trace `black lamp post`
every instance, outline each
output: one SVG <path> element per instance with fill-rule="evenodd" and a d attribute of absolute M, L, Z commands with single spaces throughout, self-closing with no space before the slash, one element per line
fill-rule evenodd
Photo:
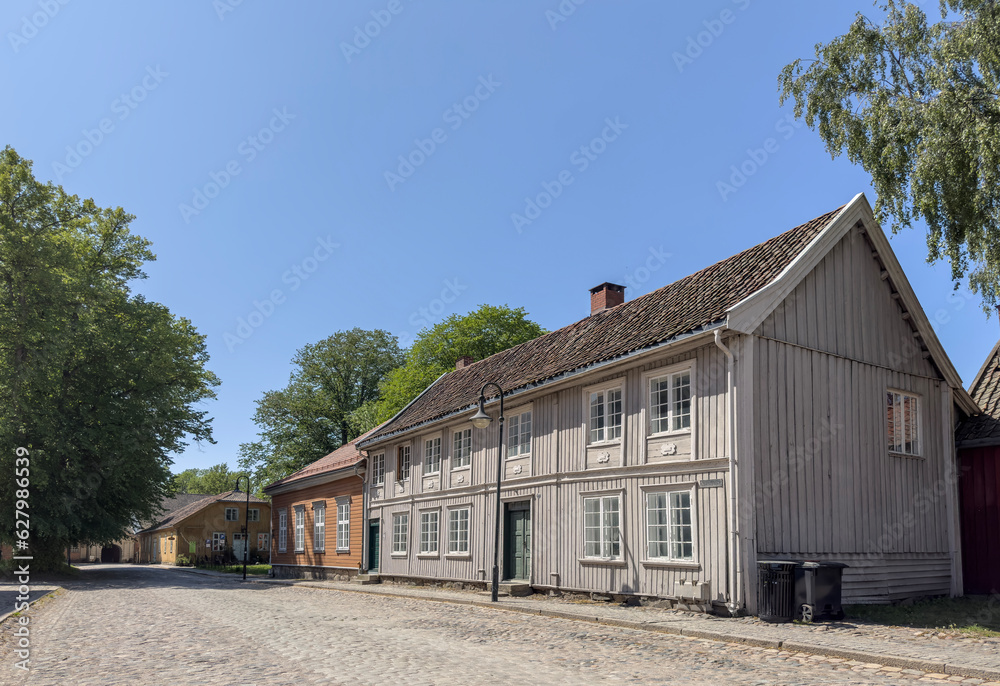
<path fill-rule="evenodd" d="M 499 576 L 499 569 L 498 565 L 500 544 L 501 490 L 501 483 L 503 459 L 503 428 L 505 419 L 503 409 L 503 389 L 494 382 L 488 382 L 483 385 L 480 394 L 478 411 L 470 420 L 477 429 L 486 429 L 493 419 L 485 412 L 485 391 L 487 387 L 492 385 L 498 390 L 500 403 L 499 410 L 498 455 L 497 461 L 495 539 L 494 560 L 492 572 L 492 602 L 498 602 Z"/>
<path fill-rule="evenodd" d="M 244 540 L 243 571 L 243 580 L 246 580 L 247 567 L 249 544 L 249 528 L 248 530 L 249 514 L 250 480 L 248 475 L 242 475 L 237 477 L 237 481 L 235 493 L 240 493 L 239 483 L 241 478 L 246 479 L 247 486 L 246 493 L 245 522 L 243 529 Z"/>

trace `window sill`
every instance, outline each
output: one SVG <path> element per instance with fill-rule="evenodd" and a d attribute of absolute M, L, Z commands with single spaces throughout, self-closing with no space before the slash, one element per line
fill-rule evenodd
<path fill-rule="evenodd" d="M 326 552 L 325 549 L 316 549 L 314 548 L 312 553 L 323 554 Z"/>
<path fill-rule="evenodd" d="M 626 567 L 627 563 L 624 559 L 600 558 L 578 558 L 578 562 L 583 565 L 602 566 Z"/>
<path fill-rule="evenodd" d="M 447 553 L 445 556 L 447 559 L 466 560 L 471 560 L 471 553 Z"/>
<path fill-rule="evenodd" d="M 440 470 L 436 470 L 438 471 L 431 472 L 427 472 L 422 475 L 425 477 L 439 477 L 440 475 Z"/>
<path fill-rule="evenodd" d="M 600 441 L 591 442 L 587 444 L 587 448 L 596 448 L 618 446 L 621 444 L 621 438 L 617 438 L 615 439 Z"/>
<path fill-rule="evenodd" d="M 528 458 L 532 457 L 530 452 L 528 453 L 523 453 L 515 455 L 509 455 L 505 457 L 505 460 L 514 460 Z"/>
<path fill-rule="evenodd" d="M 922 455 L 917 455 L 909 454 L 893 451 L 889 451 L 889 456 L 904 459 L 913 459 L 922 460 L 926 458 Z"/>
<path fill-rule="evenodd" d="M 450 471 L 452 472 L 465 471 L 470 469 L 471 465 L 470 463 L 469 465 L 465 465 L 456 467 L 452 467 Z"/>
<path fill-rule="evenodd" d="M 438 559 L 441 555 L 437 552 L 428 552 L 426 553 L 418 553 L 417 556 L 418 559 Z"/>
<path fill-rule="evenodd" d="M 692 435 L 692 429 L 689 428 L 679 430 L 653 433 L 647 435 L 647 439 L 653 439 L 673 437 L 686 436 Z"/>
<path fill-rule="evenodd" d="M 642 559 L 639 564 L 650 567 L 670 568 L 696 570 L 701 570 L 701 564 L 693 561 L 672 560 L 666 559 Z"/>
<path fill-rule="evenodd" d="M 390 554 L 390 557 L 395 558 L 405 558 L 409 555 L 405 552 L 394 552 Z"/>
<path fill-rule="evenodd" d="M 348 548 L 337 548 L 336 551 L 337 554 L 348 554 L 350 553 L 350 549 Z"/>
<path fill-rule="evenodd" d="M 302 549 L 297 549 L 293 551 L 296 554 L 304 554 L 306 550 Z"/>

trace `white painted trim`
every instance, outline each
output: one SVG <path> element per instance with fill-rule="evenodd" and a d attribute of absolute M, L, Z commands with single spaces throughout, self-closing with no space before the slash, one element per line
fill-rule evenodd
<path fill-rule="evenodd" d="M 648 563 L 666 565 L 695 565 L 700 568 L 698 525 L 699 524 L 698 511 L 697 486 L 695 482 L 688 485 L 684 484 L 659 484 L 640 487 L 643 500 L 641 508 L 644 514 L 643 519 L 643 534 L 641 540 L 645 543 L 644 547 L 645 557 Z M 692 536 L 692 559 L 652 558 L 648 555 L 649 547 L 648 493 L 659 493 L 684 492 L 690 493 L 691 526 Z M 668 496 L 668 516 L 670 511 L 669 500 Z M 669 522 L 667 528 L 671 528 Z"/>
<path fill-rule="evenodd" d="M 583 459 L 586 463 L 586 452 L 588 448 L 595 448 L 605 446 L 622 446 L 621 462 L 624 464 L 625 457 L 624 453 L 625 437 L 627 433 L 627 385 L 626 374 L 606 382 L 590 385 L 582 389 L 584 445 L 584 452 Z M 622 410 L 621 417 L 621 435 L 617 438 L 591 442 L 590 437 L 590 395 L 597 392 L 605 392 L 616 389 L 620 390 Z M 605 428 L 607 427 L 606 402 L 605 398 Z"/>
<path fill-rule="evenodd" d="M 642 453 L 643 462 L 649 464 L 649 455 L 648 446 L 649 440 L 662 438 L 690 436 L 691 442 L 691 460 L 697 460 L 698 452 L 696 429 L 698 425 L 698 415 L 697 408 L 699 397 L 697 390 L 698 370 L 698 359 L 696 351 L 694 358 L 667 366 L 655 368 L 642 373 L 641 380 L 643 398 L 639 413 L 642 424 L 642 433 L 643 438 Z M 651 426 L 651 404 L 650 383 L 652 379 L 685 371 L 689 371 L 690 377 L 690 424 L 688 428 L 654 433 Z"/>

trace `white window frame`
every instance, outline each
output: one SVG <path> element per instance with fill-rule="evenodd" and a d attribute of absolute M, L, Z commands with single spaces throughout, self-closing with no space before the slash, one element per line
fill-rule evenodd
<path fill-rule="evenodd" d="M 922 457 L 923 440 L 922 421 L 922 396 L 913 392 L 892 388 L 886 388 L 886 416 L 887 446 L 890 454 L 911 457 Z M 889 401 L 892 397 L 894 410 L 893 433 L 890 433 L 889 408 Z M 906 442 L 907 426 L 913 423 L 917 425 L 910 428 L 911 438 L 915 438 L 908 447 Z M 910 400 L 910 410 L 903 412 L 904 400 Z M 895 416 L 898 412 L 902 417 L 902 421 L 896 421 Z"/>
<path fill-rule="evenodd" d="M 584 389 L 583 397 L 586 439 L 588 445 L 621 444 L 624 430 L 626 413 L 625 408 L 625 400 L 626 396 L 624 379 L 616 379 L 612 381 L 588 387 Z M 617 435 L 609 438 L 608 409 L 608 392 L 619 392 L 620 411 L 618 415 Z M 595 428 L 593 424 L 593 397 L 599 393 L 602 397 L 600 403 L 604 425 L 602 429 L 601 437 L 595 438 Z"/>
<path fill-rule="evenodd" d="M 212 543 L 212 552 L 219 552 L 225 550 L 225 532 L 213 532 Z"/>
<path fill-rule="evenodd" d="M 532 412 L 532 406 L 520 407 L 505 418 L 505 430 L 507 434 L 505 438 L 505 459 L 515 459 L 530 456 L 531 452 L 534 433 L 534 420 Z M 526 433 L 523 429 L 525 415 L 532 415 L 529 419 L 529 428 Z M 513 441 L 515 426 L 516 430 L 517 444 Z M 525 444 L 524 436 L 527 432 L 527 450 Z"/>
<path fill-rule="evenodd" d="M 299 553 L 304 552 L 305 546 L 305 539 L 304 535 L 305 527 L 305 505 L 295 505 L 294 510 L 294 552 Z"/>
<path fill-rule="evenodd" d="M 258 544 L 257 549 L 260 551 L 268 551 L 270 548 L 269 534 L 265 532 L 258 532 Z"/>
<path fill-rule="evenodd" d="M 408 444 L 397 446 L 396 471 L 396 481 L 403 483 L 407 483 L 411 475 L 412 467 L 411 446 Z M 404 463 L 405 464 L 405 472 L 403 468 Z"/>
<path fill-rule="evenodd" d="M 682 363 L 649 371 L 643 375 L 643 382 L 645 421 L 647 435 L 651 437 L 658 436 L 681 435 L 692 434 L 696 423 L 696 364 L 692 361 L 686 361 Z M 654 431 L 654 422 L 652 396 L 652 381 L 671 376 L 669 391 L 670 395 L 666 420 L 668 425 L 667 430 Z M 673 407 L 676 401 L 673 391 L 672 377 L 685 373 L 689 373 L 689 398 L 688 427 L 674 428 L 676 416 Z"/>
<path fill-rule="evenodd" d="M 624 542 L 622 522 L 623 514 L 624 492 L 596 492 L 583 494 L 583 560 L 612 561 L 620 561 L 624 559 Z M 595 500 L 598 504 L 598 515 L 599 523 L 597 528 L 599 533 L 597 543 L 600 547 L 599 554 L 592 554 L 588 549 L 589 533 L 594 527 L 587 526 L 587 512 L 588 504 Z M 612 499 L 616 500 L 617 525 L 609 525 L 606 520 L 612 511 L 607 501 Z M 613 550 L 616 532 L 618 549 L 617 554 Z"/>
<path fill-rule="evenodd" d="M 471 464 L 472 450 L 472 430 L 470 427 L 456 428 L 452 434 L 451 470 L 468 468 Z"/>
<path fill-rule="evenodd" d="M 385 475 L 385 453 L 383 452 L 372 456 L 372 471 L 371 482 L 373 486 L 380 486 L 384 485 Z"/>
<path fill-rule="evenodd" d="M 643 489 L 642 493 L 645 516 L 645 558 L 653 562 L 675 562 L 685 564 L 696 564 L 698 560 L 697 513 L 696 491 L 693 484 L 678 488 L 672 485 L 659 485 Z M 674 523 L 675 504 L 673 498 L 684 493 L 688 496 L 689 523 L 690 533 L 691 557 L 686 557 L 675 555 L 675 546 L 688 542 L 677 540 L 675 529 L 678 525 Z M 653 523 L 651 519 L 650 496 L 665 496 L 666 523 Z M 654 538 L 653 527 L 662 528 L 666 527 L 666 539 Z M 654 542 L 666 547 L 667 555 L 662 555 L 652 549 Z"/>
<path fill-rule="evenodd" d="M 287 508 L 281 508 L 278 512 L 278 552 L 283 553 L 287 551 L 287 533 L 288 523 Z"/>
<path fill-rule="evenodd" d="M 448 508 L 448 536 L 447 555 L 458 557 L 467 557 L 471 555 L 470 548 L 471 510 L 470 506 Z M 462 517 L 464 513 L 464 527 Z"/>
<path fill-rule="evenodd" d="M 409 512 L 399 512 L 392 515 L 392 537 L 391 556 L 406 556 L 408 552 L 409 518 Z"/>
<path fill-rule="evenodd" d="M 225 507 L 225 520 L 230 521 L 239 522 L 239 507 Z M 230 516 L 230 513 L 233 513 L 233 516 Z"/>
<path fill-rule="evenodd" d="M 349 552 L 350 546 L 350 496 L 337 497 L 337 552 Z"/>
<path fill-rule="evenodd" d="M 426 556 L 435 557 L 439 555 L 440 544 L 440 509 L 420 510 L 420 523 L 419 556 Z"/>
<path fill-rule="evenodd" d="M 248 508 L 248 522 L 260 522 L 260 508 Z"/>
<path fill-rule="evenodd" d="M 423 441 L 424 467 L 424 475 L 436 475 L 441 472 L 442 450 L 442 436 L 440 434 L 428 437 L 425 437 Z"/>
<path fill-rule="evenodd" d="M 325 552 L 326 514 L 326 501 L 317 501 L 312 503 L 313 517 L 313 552 Z"/>

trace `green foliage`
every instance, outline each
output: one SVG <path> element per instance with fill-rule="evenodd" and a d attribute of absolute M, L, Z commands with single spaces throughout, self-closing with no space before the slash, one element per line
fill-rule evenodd
<path fill-rule="evenodd" d="M 351 417 L 355 436 L 391 418 L 443 374 L 455 369 L 456 360 L 467 355 L 478 361 L 546 333 L 539 325 L 529 320 L 523 308 L 512 309 L 507 306 L 482 305 L 478 309 L 463 316 L 453 315 L 431 328 L 420 331 L 412 347 L 407 352 L 404 365 L 390 372 L 381 386 L 381 398 L 360 408 Z"/>
<path fill-rule="evenodd" d="M 287 388 L 267 392 L 257 403 L 254 420 L 260 429 L 259 440 L 241 445 L 239 465 L 254 473 L 254 483 L 265 485 L 284 477 L 336 449 L 351 438 L 350 415 L 362 405 L 379 397 L 379 384 L 388 372 L 400 365 L 403 359 L 396 337 L 383 330 L 343 330 L 315 344 L 307 345 L 298 351 L 292 361 L 295 366 Z"/>
<path fill-rule="evenodd" d="M 236 481 L 240 473 L 230 471 L 227 463 L 221 463 L 206 469 L 191 468 L 183 471 L 173 476 L 173 485 L 175 492 L 179 493 L 212 495 L 231 490 L 236 487 Z"/>
<path fill-rule="evenodd" d="M 27 449 L 29 462 L 30 547 L 38 568 L 59 566 L 68 543 L 101 544 L 118 539 L 133 522 L 152 518 L 169 487 L 170 453 L 183 451 L 186 438 L 211 441 L 210 419 L 199 403 L 213 397 L 216 377 L 208 370 L 204 339 L 185 318 L 175 318 L 165 307 L 130 293 L 129 281 L 143 278 L 142 263 L 154 259 L 147 240 L 128 232 L 134 217 L 123 210 L 98 208 L 93 201 L 67 195 L 61 187 L 36 182 L 29 163 L 8 146 L 0 155 L 0 393 L 0 446 L 0 503 L 14 503 L 15 446 Z M 0 542 L 15 540 L 14 507 L 0 508 Z"/>
<path fill-rule="evenodd" d="M 896 232 L 923 218 L 928 227 L 928 261 L 948 258 L 956 284 L 967 275 L 972 290 L 981 294 L 987 313 L 1000 297 L 1000 103 L 1000 3 L 983 0 L 947 0 L 941 3 L 941 21 L 932 24 L 918 5 L 900 0 L 889 0 L 881 7 L 886 18 L 880 25 L 859 14 L 847 33 L 816 47 L 817 60 L 806 65 L 799 59 L 786 66 L 779 78 L 782 104 L 791 97 L 795 103 L 795 115 L 817 130 L 832 156 L 843 154 L 870 173 L 877 197 L 874 209 L 878 220 Z"/>
<path fill-rule="evenodd" d="M 191 565 L 191 560 L 185 555 L 178 555 L 176 558 L 176 566 L 187 566 Z"/>

